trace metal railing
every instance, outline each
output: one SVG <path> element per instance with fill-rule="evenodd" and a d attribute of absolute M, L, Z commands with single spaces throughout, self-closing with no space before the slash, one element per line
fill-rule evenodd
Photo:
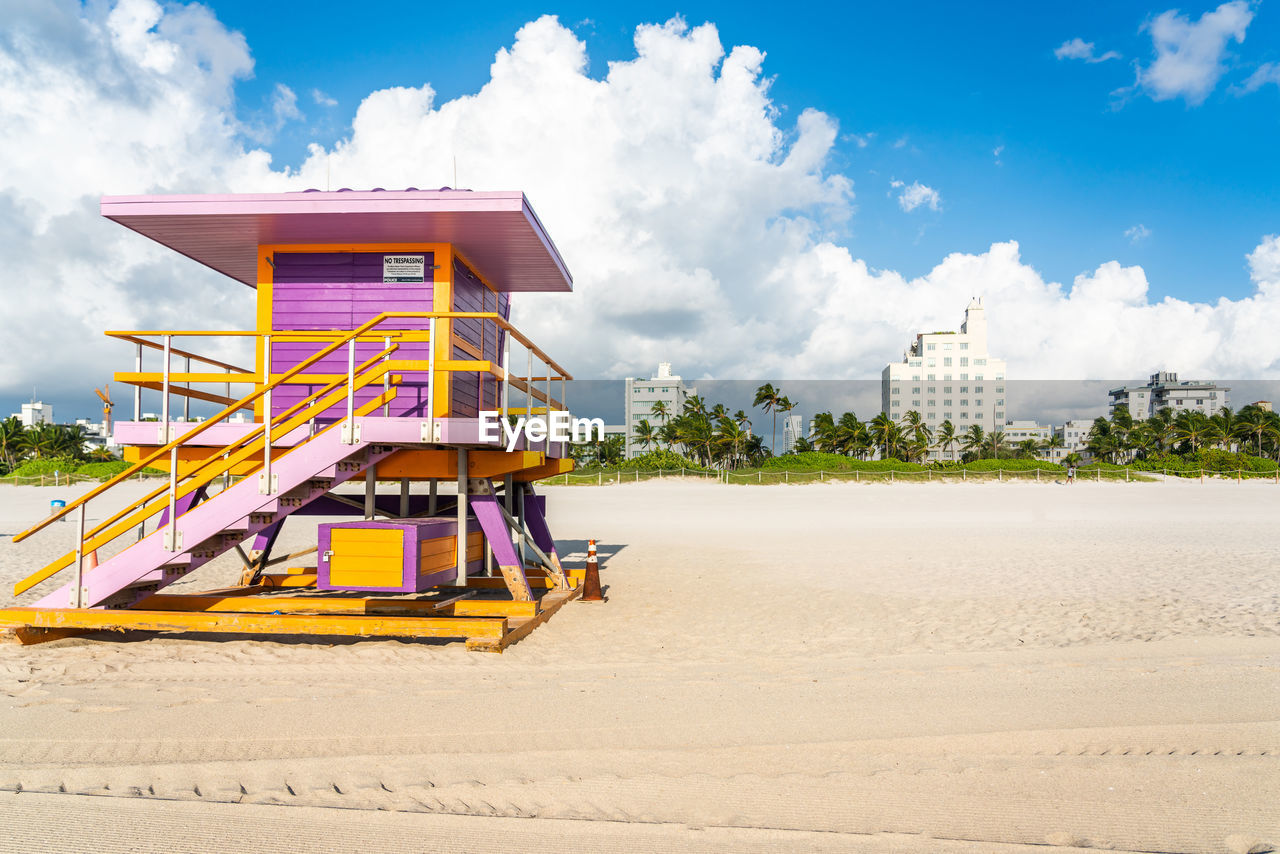
<path fill-rule="evenodd" d="M 83 556 L 107 544 L 161 512 L 167 510 L 164 546 L 172 552 L 182 548 L 177 502 L 221 476 L 226 480 L 235 467 L 245 465 L 259 473 L 259 490 L 272 495 L 277 487 L 271 475 L 273 439 L 308 424 L 308 438 L 315 434 L 315 417 L 345 400 L 345 417 L 327 427 L 343 430 L 343 441 L 354 442 L 354 421 L 381 407 L 386 415 L 401 378 L 395 372 L 427 371 L 428 378 L 427 424 L 434 424 L 436 374 L 464 371 L 492 376 L 502 382 L 502 412 L 509 412 L 510 387 L 521 388 L 528 399 L 526 410 L 532 413 L 533 399 L 541 400 L 548 408 L 564 402 L 551 398 L 551 372 L 556 371 L 563 384 L 572 377 L 497 313 L 481 312 L 384 312 L 353 330 L 328 333 L 309 331 L 234 332 L 177 331 L 107 333 L 134 343 L 138 348 L 136 367 L 141 367 L 143 347 L 162 350 L 166 364 L 154 379 L 140 370 L 121 381 L 138 383 L 139 390 L 156 379 L 164 397 L 159 446 L 126 469 L 17 536 L 12 540 L 17 543 L 76 511 L 78 515 L 75 549 L 14 586 L 16 596 L 74 563 L 77 572 L 71 606 L 83 607 Z M 433 341 L 438 320 L 471 317 L 496 323 L 507 332 L 506 353 L 514 337 L 529 350 L 530 375 L 522 379 L 488 360 L 437 359 L 437 346 L 431 344 L 427 363 L 415 360 L 392 361 L 391 356 L 405 341 Z M 168 419 L 170 393 L 175 393 L 174 382 L 208 382 L 189 373 L 174 375 L 169 369 L 174 352 L 189 360 L 194 359 L 225 368 L 217 380 L 254 383 L 253 391 L 228 403 L 220 412 L 176 437 Z M 263 377 L 237 370 L 234 366 L 171 347 L 174 337 L 209 337 L 226 335 L 262 338 L 265 349 Z M 87 503 L 135 475 L 167 454 L 170 467 L 166 485 L 133 502 L 88 531 L 84 530 Z M 201 460 L 179 475 L 179 448 L 238 411 L 255 408 L 261 400 L 262 422 L 220 449 L 209 447 Z M 328 342 L 324 347 L 277 376 L 270 371 L 272 339 Z M 313 384 L 327 379 L 322 388 L 278 414 L 272 414 L 271 393 L 285 384 Z M 347 372 L 336 377 L 308 375 L 304 371 L 346 346 Z M 389 330 L 372 334 L 376 328 L 398 319 L 427 319 L 429 330 Z M 531 367 L 535 352 L 547 369 L 547 391 L 538 393 Z M 381 350 L 357 366 L 356 344 L 371 340 L 384 344 Z M 376 382 L 382 383 L 382 393 L 357 406 L 355 392 Z"/>

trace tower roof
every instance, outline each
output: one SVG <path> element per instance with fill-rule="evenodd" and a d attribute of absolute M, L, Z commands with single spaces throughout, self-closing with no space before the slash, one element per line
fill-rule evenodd
<path fill-rule="evenodd" d="M 453 243 L 482 276 L 502 291 L 572 291 L 572 276 L 522 191 L 417 190 L 412 188 L 400 191 L 309 191 L 265 194 L 168 195 L 108 196 L 101 198 L 102 215 L 249 286 L 257 287 L 257 246 L 263 244 L 352 243 Z"/>

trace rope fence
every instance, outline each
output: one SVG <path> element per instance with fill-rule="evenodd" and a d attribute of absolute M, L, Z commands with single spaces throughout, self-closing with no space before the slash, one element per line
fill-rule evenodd
<path fill-rule="evenodd" d="M 0 477 L 0 484 L 22 486 L 68 486 L 81 483 L 98 483 L 110 479 L 111 475 L 99 476 L 71 473 L 23 476 L 6 476 Z M 164 474 L 150 474 L 141 472 L 131 476 L 126 480 L 147 480 L 168 477 Z"/>
<path fill-rule="evenodd" d="M 1067 479 L 1066 472 L 1059 469 L 997 469 L 992 470 L 944 469 L 907 470 L 799 471 L 757 471 L 741 473 L 728 470 L 664 469 L 562 474 L 541 481 L 551 485 L 611 485 L 669 478 L 696 478 L 730 484 L 767 484 L 833 482 L 945 482 L 960 481 L 1061 482 Z M 1081 481 L 1150 482 L 1157 474 L 1166 479 L 1198 480 L 1205 483 L 1206 478 L 1222 480 L 1268 480 L 1280 485 L 1280 470 L 1259 472 L 1240 469 L 1235 471 L 1195 470 L 1144 470 L 1125 467 L 1114 469 L 1077 469 L 1076 479 Z"/>

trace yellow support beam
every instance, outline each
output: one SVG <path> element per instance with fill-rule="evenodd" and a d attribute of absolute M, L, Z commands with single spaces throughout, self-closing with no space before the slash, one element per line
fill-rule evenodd
<path fill-rule="evenodd" d="M 138 603 L 137 608 L 142 610 L 229 613 L 268 613 L 379 615 L 429 615 L 465 617 L 534 617 L 537 613 L 537 602 L 493 601 L 467 599 L 445 604 L 437 600 L 340 597 L 205 595 L 180 595 L 156 594 Z"/>
<path fill-rule="evenodd" d="M 145 610 L 56 609 L 14 608 L 0 611 L 0 630 L 45 629 L 95 631 L 140 631 L 378 637 L 442 637 L 473 638 L 500 642 L 507 630 L 506 618 L 424 617 L 397 617 L 362 615 L 265 614 Z"/>

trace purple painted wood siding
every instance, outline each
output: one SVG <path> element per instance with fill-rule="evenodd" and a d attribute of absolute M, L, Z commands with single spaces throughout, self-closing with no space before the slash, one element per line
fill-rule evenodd
<path fill-rule="evenodd" d="M 383 253 L 276 253 L 271 327 L 278 330 L 351 330 L 385 311 L 432 311 L 433 284 L 382 283 Z M 407 375 L 391 408 L 392 415 L 423 416 L 427 409 L 427 374 Z M 272 373 L 281 373 L 327 346 L 322 343 L 272 343 Z M 289 384 L 273 392 L 272 409 L 275 415 L 304 399 L 324 386 Z M 306 373 L 346 374 L 348 353 L 343 348 L 306 369 Z M 392 357 L 396 359 L 428 360 L 429 344 L 402 344 Z M 358 343 L 355 358 L 358 365 L 384 348 L 379 342 Z M 426 329 L 428 320 L 388 320 L 383 329 Z M 345 416 L 345 405 L 332 407 L 321 415 L 320 420 L 333 420 Z M 357 406 L 379 395 L 381 386 L 361 391 L 356 396 Z M 432 279 L 433 254 L 424 252 L 428 280 Z"/>
<path fill-rule="evenodd" d="M 451 411 L 460 416 L 475 417 L 480 409 L 493 410 L 500 405 L 501 384 L 493 377 L 475 372 L 458 372 L 453 375 L 451 394 Z M 505 318 L 509 317 L 509 297 L 505 294 L 495 294 L 462 262 L 455 259 L 453 272 L 454 280 L 454 311 L 497 312 Z M 461 319 L 455 322 L 455 335 L 480 350 L 484 358 L 502 364 L 501 341 L 496 338 L 494 324 L 476 319 Z M 471 360 L 475 356 L 455 345 L 452 352 L 455 359 Z"/>

